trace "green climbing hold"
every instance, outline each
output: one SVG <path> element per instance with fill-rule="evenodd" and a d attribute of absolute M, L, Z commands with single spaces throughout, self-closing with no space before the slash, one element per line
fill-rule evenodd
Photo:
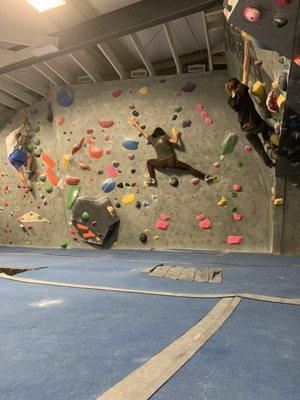
<path fill-rule="evenodd" d="M 237 193 L 235 192 L 231 192 L 231 196 L 232 198 L 236 198 L 237 197 Z"/>
<path fill-rule="evenodd" d="M 231 212 L 235 212 L 239 209 L 237 207 L 233 207 L 231 210 Z"/>
<path fill-rule="evenodd" d="M 32 144 L 28 144 L 26 147 L 26 151 L 30 153 L 33 153 L 31 152 L 35 149 L 34 148 Z"/>
<path fill-rule="evenodd" d="M 244 165 L 242 161 L 239 161 L 237 164 L 237 166 L 240 168 L 244 166 L 242 165 Z"/>
<path fill-rule="evenodd" d="M 59 247 L 66 248 L 68 247 L 68 242 L 65 238 L 64 240 L 61 240 L 59 244 L 61 246 Z"/>
<path fill-rule="evenodd" d="M 84 211 L 82 214 L 82 220 L 87 221 L 90 219 L 90 216 L 88 212 Z"/>
<path fill-rule="evenodd" d="M 70 187 L 67 194 L 66 199 L 66 206 L 69 210 L 70 209 L 73 207 L 75 201 L 79 194 L 81 187 L 77 185 L 73 185 L 75 186 L 70 186 Z"/>
<path fill-rule="evenodd" d="M 45 190 L 47 193 L 51 193 L 53 190 L 53 186 L 50 184 L 48 182 L 45 188 Z"/>
<path fill-rule="evenodd" d="M 36 133 L 40 131 L 40 127 L 37 125 L 35 126 L 34 127 L 34 132 L 36 132 Z"/>
<path fill-rule="evenodd" d="M 33 141 L 34 145 L 39 146 L 41 143 L 40 139 L 36 137 L 36 138 L 33 139 Z"/>
<path fill-rule="evenodd" d="M 47 181 L 46 180 L 46 174 L 42 174 L 40 175 L 39 176 L 39 180 L 43 182 Z"/>
<path fill-rule="evenodd" d="M 237 143 L 238 138 L 236 134 L 230 133 L 224 140 L 221 144 L 221 155 L 225 156 L 224 155 L 232 153 Z"/>

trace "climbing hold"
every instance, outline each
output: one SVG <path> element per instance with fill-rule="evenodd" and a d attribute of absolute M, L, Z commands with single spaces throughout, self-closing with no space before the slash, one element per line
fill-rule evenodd
<path fill-rule="evenodd" d="M 39 146 L 41 143 L 40 139 L 36 137 L 36 138 L 33 139 L 33 141 L 34 145 Z"/>
<path fill-rule="evenodd" d="M 141 125 L 141 129 L 144 130 L 146 129 L 146 126 L 145 125 Z"/>
<path fill-rule="evenodd" d="M 65 240 L 62 240 L 60 241 L 59 246 L 63 248 L 67 248 L 68 246 L 68 241 L 64 239 Z"/>
<path fill-rule="evenodd" d="M 40 175 L 39 176 L 39 180 L 43 182 L 47 181 L 46 180 L 46 174 L 42 174 Z"/>
<path fill-rule="evenodd" d="M 70 176 L 66 176 L 65 179 L 65 183 L 69 185 L 76 185 L 80 183 L 80 178 L 78 178 Z"/>
<path fill-rule="evenodd" d="M 130 150 L 137 150 L 139 145 L 139 142 L 129 139 L 125 139 L 122 143 L 122 145 L 125 149 Z"/>
<path fill-rule="evenodd" d="M 178 113 L 182 111 L 182 107 L 180 106 L 179 106 L 175 108 L 175 112 Z"/>
<path fill-rule="evenodd" d="M 218 206 L 224 206 L 228 203 L 227 202 L 226 198 L 222 197 L 217 203 Z"/>
<path fill-rule="evenodd" d="M 203 229 L 210 229 L 212 226 L 212 222 L 210 220 L 206 219 L 204 220 L 202 220 L 199 224 L 200 228 Z"/>
<path fill-rule="evenodd" d="M 160 216 L 160 219 L 164 221 L 166 221 L 170 219 L 171 218 L 171 214 L 170 213 L 166 214 L 162 213 Z"/>
<path fill-rule="evenodd" d="M 40 157 L 42 153 L 42 149 L 38 149 L 33 152 L 33 153 L 35 157 L 39 158 Z"/>
<path fill-rule="evenodd" d="M 101 184 L 101 188 L 103 192 L 108 193 L 112 192 L 115 188 L 116 186 L 116 182 L 112 179 L 108 179 Z"/>
<path fill-rule="evenodd" d="M 128 187 L 130 187 L 130 184 L 127 182 L 125 182 L 125 186 Z"/>
<path fill-rule="evenodd" d="M 299 67 L 300 65 L 300 54 L 299 54 L 293 57 L 293 59 L 294 63 L 298 65 Z"/>
<path fill-rule="evenodd" d="M 198 178 L 193 178 L 191 181 L 192 184 L 195 185 L 196 185 L 200 183 L 200 179 Z"/>
<path fill-rule="evenodd" d="M 142 244 L 146 244 L 148 239 L 147 235 L 145 233 L 141 233 L 139 236 L 139 239 Z"/>
<path fill-rule="evenodd" d="M 29 144 L 26 146 L 26 150 L 28 153 L 32 153 L 33 149 L 34 149 L 33 146 L 34 145 Z"/>
<path fill-rule="evenodd" d="M 194 218 L 198 221 L 200 221 L 205 220 L 206 216 L 205 213 L 201 213 L 199 214 Z"/>
<path fill-rule="evenodd" d="M 48 193 L 51 193 L 53 190 L 53 186 L 51 184 L 47 183 L 45 187 L 45 191 Z"/>
<path fill-rule="evenodd" d="M 169 181 L 170 185 L 174 187 L 177 187 L 179 185 L 179 181 L 178 181 L 177 177 L 171 177 Z"/>
<path fill-rule="evenodd" d="M 114 161 L 112 164 L 114 168 L 118 168 L 120 166 L 120 162 Z"/>
<path fill-rule="evenodd" d="M 238 213 L 233 213 L 233 217 L 234 221 L 238 221 L 237 222 L 242 220 L 243 217 L 242 214 Z"/>
<path fill-rule="evenodd" d="M 88 232 L 84 233 L 82 234 L 84 235 L 82 235 L 84 239 L 88 239 L 95 238 L 95 234 L 91 231 L 89 230 Z"/>
<path fill-rule="evenodd" d="M 187 93 L 193 92 L 196 89 L 197 85 L 193 83 L 188 81 L 184 85 L 181 89 L 183 91 Z"/>
<path fill-rule="evenodd" d="M 288 20 L 286 18 L 276 17 L 272 19 L 272 21 L 275 26 L 279 28 L 281 28 L 285 26 L 286 24 L 287 26 Z"/>
<path fill-rule="evenodd" d="M 98 175 L 102 175 L 104 172 L 104 170 L 103 169 L 99 169 L 97 172 Z"/>
<path fill-rule="evenodd" d="M 277 102 L 278 107 L 281 108 L 285 103 L 286 99 L 284 95 L 282 94 L 281 93 L 278 97 Z"/>
<path fill-rule="evenodd" d="M 244 165 L 242 161 L 238 161 L 237 166 L 238 167 L 240 168 L 244 166 L 242 165 Z"/>
<path fill-rule="evenodd" d="M 251 93 L 259 98 L 264 97 L 265 93 L 264 89 L 265 85 L 266 84 L 260 81 L 256 81 L 253 85 L 251 89 Z"/>
<path fill-rule="evenodd" d="M 200 112 L 204 110 L 204 105 L 202 104 L 197 104 L 196 109 Z"/>
<path fill-rule="evenodd" d="M 132 110 L 135 109 L 135 105 L 131 103 L 127 106 Z"/>
<path fill-rule="evenodd" d="M 135 195 L 136 194 L 133 193 L 129 194 L 123 197 L 122 199 L 122 203 L 125 204 L 129 204 L 135 201 Z"/>
<path fill-rule="evenodd" d="M 133 110 L 132 113 L 135 117 L 138 117 L 139 116 L 139 112 L 137 110 Z"/>
<path fill-rule="evenodd" d="M 232 198 L 236 198 L 237 197 L 237 193 L 235 192 L 231 192 L 231 196 Z"/>
<path fill-rule="evenodd" d="M 107 134 L 106 133 L 103 137 L 105 141 L 106 141 L 110 140 L 110 136 Z"/>
<path fill-rule="evenodd" d="M 76 225 L 77 229 L 83 232 L 87 232 L 89 229 L 88 227 L 82 224 L 78 223 Z"/>
<path fill-rule="evenodd" d="M 115 204 L 116 209 L 117 208 L 121 208 L 121 204 L 118 202 L 116 203 Z"/>
<path fill-rule="evenodd" d="M 228 236 L 227 239 L 227 244 L 232 245 L 241 244 L 243 240 L 243 237 L 241 236 Z"/>
<path fill-rule="evenodd" d="M 149 207 L 149 203 L 146 199 L 144 202 L 143 200 L 142 206 L 146 208 Z"/>
<path fill-rule="evenodd" d="M 284 203 L 284 199 L 282 198 L 274 198 L 274 202 L 273 200 L 274 205 L 277 205 L 275 206 L 279 205 L 283 205 Z"/>
<path fill-rule="evenodd" d="M 200 116 L 204 119 L 208 117 L 208 113 L 205 111 L 201 111 L 200 114 Z"/>
<path fill-rule="evenodd" d="M 253 149 L 251 149 L 253 148 L 247 145 L 244 147 L 244 151 L 249 153 L 252 152 Z"/>
<path fill-rule="evenodd" d="M 63 154 L 62 161 L 62 165 L 65 167 L 70 167 L 71 163 L 71 155 L 67 154 Z"/>
<path fill-rule="evenodd" d="M 22 223 L 28 223 L 41 222 L 45 222 L 49 223 L 50 222 L 49 220 L 34 212 L 30 211 L 17 218 L 18 221 Z"/>
<path fill-rule="evenodd" d="M 77 163 L 78 167 L 82 170 L 91 170 L 91 166 L 89 164 L 85 163 L 84 162 L 79 160 L 78 162 L 77 160 Z"/>
<path fill-rule="evenodd" d="M 241 185 L 237 184 L 235 184 L 232 186 L 232 190 L 235 192 L 241 192 L 242 190 Z"/>
<path fill-rule="evenodd" d="M 276 90 L 272 90 L 269 94 L 266 101 L 266 105 L 269 111 L 274 112 L 272 113 L 277 113 L 279 112 L 279 108 L 277 103 L 278 99 L 278 97 L 275 91 Z"/>
<path fill-rule="evenodd" d="M 228 154 L 232 153 L 237 143 L 238 139 L 237 135 L 233 134 L 234 133 L 229 133 L 227 137 L 225 138 L 221 144 L 220 149 L 221 147 L 221 155 L 224 156 Z"/>
<path fill-rule="evenodd" d="M 79 142 L 74 145 L 73 146 L 71 150 L 71 151 L 72 156 L 74 154 L 80 150 L 81 150 L 82 147 L 84 142 L 84 138 L 85 137 L 81 138 Z"/>
<path fill-rule="evenodd" d="M 74 204 L 75 201 L 79 194 L 81 187 L 77 185 L 76 185 L 69 187 L 68 192 L 66 198 L 66 207 L 69 209 L 71 209 Z"/>
<path fill-rule="evenodd" d="M 138 201 L 135 203 L 135 207 L 139 209 L 140 207 L 141 209 L 141 205 L 142 205 L 140 201 Z"/>
<path fill-rule="evenodd" d="M 136 171 L 136 169 L 135 168 L 131 168 L 130 171 L 133 175 Z"/>
<path fill-rule="evenodd" d="M 245 18 L 246 19 L 251 22 L 255 23 L 259 21 L 261 16 L 261 12 L 257 9 L 253 7 L 247 6 L 244 10 L 243 14 Z"/>
<path fill-rule="evenodd" d="M 63 107 L 68 107 L 72 105 L 74 100 L 74 96 L 72 91 L 70 87 L 66 87 L 62 88 L 57 92 L 56 99 L 59 105 Z"/>
<path fill-rule="evenodd" d="M 287 90 L 288 85 L 287 78 L 287 72 L 284 72 L 280 74 L 278 78 L 278 86 L 281 91 L 286 92 Z"/>
<path fill-rule="evenodd" d="M 139 89 L 139 93 L 143 95 L 147 95 L 149 91 L 149 88 L 146 86 L 143 87 Z"/>
<path fill-rule="evenodd" d="M 33 115 L 37 114 L 38 113 L 38 109 L 36 107 L 32 107 L 30 110 L 30 114 Z"/>
<path fill-rule="evenodd" d="M 117 184 L 117 187 L 120 188 L 124 188 L 124 184 L 121 182 Z"/>
<path fill-rule="evenodd" d="M 280 137 L 279 139 L 279 134 L 275 133 L 273 133 L 272 135 L 271 133 L 270 142 L 273 144 L 278 147 L 279 147 Z"/>
<path fill-rule="evenodd" d="M 107 173 L 110 178 L 114 178 L 118 176 L 118 174 L 116 170 L 113 165 L 109 165 L 107 169 Z"/>
<path fill-rule="evenodd" d="M 82 216 L 82 221 L 83 219 L 86 223 L 90 218 L 90 216 L 88 212 L 86 211 L 83 212 L 81 218 Z"/>
<path fill-rule="evenodd" d="M 263 61 L 261 60 L 255 60 L 254 63 L 255 66 L 261 66 L 263 63 Z"/>
<path fill-rule="evenodd" d="M 209 117 L 205 118 L 205 120 L 204 120 L 206 125 L 208 125 L 212 124 L 213 121 L 209 118 L 207 118 Z"/>
<path fill-rule="evenodd" d="M 35 133 L 38 133 L 40 130 L 40 128 L 37 124 L 36 127 L 35 125 L 33 129 Z"/>
<path fill-rule="evenodd" d="M 213 167 L 217 169 L 221 167 L 221 164 L 219 162 L 215 162 L 213 165 Z"/>
<path fill-rule="evenodd" d="M 117 90 L 113 92 L 112 95 L 112 96 L 116 98 L 117 97 L 119 97 L 122 93 L 122 91 L 121 90 Z"/>
<path fill-rule="evenodd" d="M 98 147 L 89 146 L 88 152 L 90 157 L 94 158 L 98 158 L 97 159 L 102 157 L 103 153 L 103 149 L 97 148 Z"/>
<path fill-rule="evenodd" d="M 175 113 L 172 117 L 172 119 L 174 122 L 177 118 L 177 115 Z"/>
<path fill-rule="evenodd" d="M 177 90 L 178 91 L 174 91 L 173 94 L 174 97 L 180 97 L 182 95 L 181 91 Z"/>
<path fill-rule="evenodd" d="M 158 229 L 163 230 L 168 230 L 169 226 L 169 223 L 166 221 L 160 219 L 156 221 L 156 224 L 155 224 Z"/>
<path fill-rule="evenodd" d="M 276 0 L 277 5 L 282 7 L 290 5 L 291 1 L 292 0 Z"/>
<path fill-rule="evenodd" d="M 252 37 L 246 32 L 242 31 L 241 36 L 242 34 L 243 39 L 246 40 L 251 41 Z"/>
<path fill-rule="evenodd" d="M 99 125 L 103 128 L 109 128 L 113 126 L 114 124 L 115 123 L 111 120 L 101 120 L 97 122 L 99 123 Z"/>
<path fill-rule="evenodd" d="M 182 127 L 185 128 L 190 127 L 192 123 L 190 120 L 184 120 L 182 124 Z"/>

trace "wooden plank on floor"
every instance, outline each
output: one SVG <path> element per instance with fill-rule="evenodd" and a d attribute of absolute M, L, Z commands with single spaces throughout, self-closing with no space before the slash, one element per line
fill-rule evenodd
<path fill-rule="evenodd" d="M 222 271 L 219 269 L 214 268 L 210 268 L 209 271 L 209 282 L 216 283 L 221 283 L 222 281 Z"/>
<path fill-rule="evenodd" d="M 196 268 L 196 270 L 194 280 L 196 282 L 208 282 L 209 280 L 209 268 L 201 269 Z"/>
<path fill-rule="evenodd" d="M 194 281 L 195 273 L 196 268 L 184 268 L 178 279 L 180 280 L 189 281 Z"/>
<path fill-rule="evenodd" d="M 169 265 L 163 265 L 155 268 L 150 274 L 151 276 L 160 277 L 165 277 L 166 274 L 170 268 L 173 268 L 173 266 Z"/>
<path fill-rule="evenodd" d="M 167 272 L 165 275 L 165 278 L 170 279 L 178 280 L 179 277 L 183 269 L 182 267 L 171 267 Z"/>

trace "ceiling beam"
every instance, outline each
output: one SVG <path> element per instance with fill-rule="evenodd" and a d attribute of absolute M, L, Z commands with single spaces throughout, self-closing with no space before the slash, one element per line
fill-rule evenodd
<path fill-rule="evenodd" d="M 24 104 L 1 92 L 0 93 L 0 103 L 12 109 L 16 110 L 24 106 Z"/>
<path fill-rule="evenodd" d="M 102 44 L 97 44 L 97 46 L 104 55 L 115 70 L 121 79 L 123 79 L 127 78 L 127 74 L 124 67 L 123 66 L 117 58 L 114 53 L 110 46 L 106 43 L 100 43 Z"/>
<path fill-rule="evenodd" d="M 137 34 L 138 33 L 133 33 L 129 35 L 132 42 L 137 52 L 144 64 L 147 70 L 150 77 L 152 77 L 156 75 L 155 71 L 151 62 Z"/>
<path fill-rule="evenodd" d="M 179 74 L 182 72 L 182 68 L 179 57 L 176 50 L 174 37 L 172 31 L 171 32 L 171 27 L 169 23 L 166 23 L 163 25 L 166 36 L 174 61 L 176 68 L 177 74 Z"/>
<path fill-rule="evenodd" d="M 42 63 L 40 64 L 33 65 L 34 70 L 35 69 L 47 79 L 55 86 L 59 86 L 62 85 L 62 80 L 49 68 L 44 64 Z"/>
<path fill-rule="evenodd" d="M 79 50 L 81 51 L 74 52 L 69 54 L 72 60 L 76 62 L 85 73 L 95 82 L 103 81 L 103 79 L 97 70 L 97 64 L 93 57 L 89 55 L 90 54 L 85 51 L 87 50 Z"/>
<path fill-rule="evenodd" d="M 37 99 L 28 93 L 24 91 L 17 86 L 11 83 L 8 79 L 4 77 L 0 77 L 0 89 L 5 92 L 6 92 L 20 100 L 29 105 L 32 105 L 35 101 L 36 103 Z"/>
<path fill-rule="evenodd" d="M 35 81 L 30 77 L 29 79 L 28 74 L 22 71 L 15 71 L 5 75 L 6 77 L 38 94 L 42 96 L 43 97 L 47 97 L 49 93 L 49 87 L 43 85 Z"/>
<path fill-rule="evenodd" d="M 209 71 L 212 71 L 213 69 L 213 63 L 210 44 L 209 35 L 207 27 L 207 22 L 206 17 L 204 12 L 201 12 L 200 15 L 201 20 L 204 33 L 205 39 L 208 55 L 208 61 Z"/>
<path fill-rule="evenodd" d="M 214 6 L 222 4 L 222 0 L 186 0 L 182 1 L 166 0 L 145 0 L 138 2 L 92 19 L 75 25 L 69 28 L 59 31 L 52 35 L 59 38 L 59 50 L 58 52 L 29 59 L 7 66 L 0 68 L 0 74 L 7 73 L 13 70 L 48 60 L 83 48 L 89 45 L 96 44 L 100 44 L 110 39 L 121 37 L 132 33 L 168 22 L 194 13 L 208 9 Z"/>
<path fill-rule="evenodd" d="M 22 30 L 9 27 L 5 27 L 1 26 L 0 37 L 0 41 L 19 45 L 34 46 L 42 46 L 51 44 L 57 47 L 58 43 L 58 38 L 56 37 L 44 35 L 37 33 L 38 32 L 22 31 Z"/>
<path fill-rule="evenodd" d="M 70 84 L 74 82 L 74 78 L 57 63 L 57 61 L 53 60 L 48 60 L 43 63 L 48 67 L 48 68 L 67 84 Z"/>

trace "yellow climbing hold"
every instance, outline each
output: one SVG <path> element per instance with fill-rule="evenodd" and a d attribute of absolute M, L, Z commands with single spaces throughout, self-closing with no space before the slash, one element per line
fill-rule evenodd
<path fill-rule="evenodd" d="M 70 167 L 71 163 L 71 155 L 69 154 L 63 154 L 62 161 L 63 166 L 66 167 Z"/>
<path fill-rule="evenodd" d="M 107 211 L 111 214 L 109 215 L 113 215 L 114 211 L 114 208 L 111 206 L 107 206 Z"/>
<path fill-rule="evenodd" d="M 279 135 L 275 133 L 272 133 L 270 139 L 271 143 L 278 147 L 279 145 Z"/>
<path fill-rule="evenodd" d="M 225 206 L 227 203 L 226 197 L 225 199 L 223 196 L 217 204 L 219 206 Z"/>
<path fill-rule="evenodd" d="M 159 236 L 154 236 L 154 239 L 157 240 L 159 239 Z"/>
<path fill-rule="evenodd" d="M 243 31 L 242 32 L 242 36 L 244 40 L 248 40 L 251 41 L 252 37 L 247 33 Z"/>
<path fill-rule="evenodd" d="M 278 88 L 278 80 L 274 80 L 271 85 L 272 89 L 275 90 Z"/>
<path fill-rule="evenodd" d="M 24 223 L 42 222 L 50 222 L 49 220 L 34 212 L 28 212 L 19 217 L 18 220 L 19 222 Z"/>
<path fill-rule="evenodd" d="M 278 97 L 277 102 L 278 107 L 281 108 L 281 106 L 283 106 L 286 100 L 285 96 L 282 94 L 281 93 Z"/>
<path fill-rule="evenodd" d="M 148 228 L 147 230 L 146 228 L 144 231 L 145 234 L 148 234 L 149 232 Z"/>
<path fill-rule="evenodd" d="M 265 93 L 264 91 L 265 83 L 258 81 L 254 83 L 251 89 L 252 94 L 258 97 L 263 97 Z"/>
<path fill-rule="evenodd" d="M 125 204 L 129 204 L 135 201 L 135 194 L 133 193 L 131 194 L 129 194 L 123 197 L 122 199 L 122 203 Z"/>
<path fill-rule="evenodd" d="M 284 203 L 284 199 L 282 198 L 275 198 L 274 201 L 274 205 L 283 205 Z"/>
<path fill-rule="evenodd" d="M 144 86 L 140 88 L 139 93 L 143 95 L 147 95 L 149 91 L 149 88 L 146 86 Z"/>

